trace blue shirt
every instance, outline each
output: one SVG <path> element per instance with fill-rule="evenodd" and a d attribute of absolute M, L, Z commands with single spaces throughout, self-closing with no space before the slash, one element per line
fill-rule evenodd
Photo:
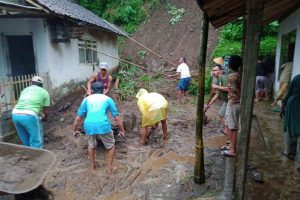
<path fill-rule="evenodd" d="M 85 130 L 88 135 L 103 134 L 109 133 L 112 132 L 111 125 L 107 115 L 108 111 L 110 111 L 113 117 L 118 117 L 119 113 L 115 104 L 113 100 L 109 97 L 105 95 L 101 94 L 94 94 L 85 98 L 82 102 L 78 110 L 77 115 L 81 117 L 87 116 L 85 117 L 84 126 Z"/>

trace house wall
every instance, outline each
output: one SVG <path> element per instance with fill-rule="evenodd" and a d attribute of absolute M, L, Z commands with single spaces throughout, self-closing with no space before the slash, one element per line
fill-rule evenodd
<path fill-rule="evenodd" d="M 0 81 L 8 72 L 8 68 L 7 57 L 4 52 L 5 42 L 4 35 L 32 35 L 33 41 L 33 46 L 35 57 L 36 72 L 40 74 L 46 73 L 49 75 L 51 92 L 53 98 L 57 99 L 69 92 L 72 88 L 76 87 L 76 83 L 85 82 L 94 73 L 100 69 L 96 68 L 94 72 L 91 64 L 79 64 L 79 55 L 78 40 L 72 38 L 70 42 L 62 43 L 55 43 L 51 42 L 50 29 L 45 19 L 22 19 L 0 19 L 0 32 L 1 36 L 0 45 Z M 113 56 L 118 57 L 117 38 L 116 34 L 97 31 L 86 28 L 82 37 L 84 39 L 91 39 L 97 41 L 97 48 L 98 50 Z M 100 54 L 98 56 L 100 62 L 104 61 L 108 63 L 110 70 L 118 66 L 120 61 Z"/>
<path fill-rule="evenodd" d="M 46 72 L 48 71 L 51 78 L 51 83 L 53 90 L 53 95 L 58 97 L 62 96 L 75 87 L 77 86 L 74 83 L 86 82 L 88 78 L 99 70 L 97 67 L 94 67 L 94 72 L 92 64 L 79 64 L 79 54 L 78 39 L 71 39 L 70 43 L 54 43 L 50 42 L 50 35 L 48 31 L 47 37 L 49 53 L 47 54 L 48 60 L 47 66 L 41 68 L 42 72 Z M 118 57 L 117 36 L 109 33 L 97 32 L 86 29 L 83 34 L 81 38 L 84 39 L 91 39 L 97 42 L 97 50 L 108 54 L 113 56 Z M 109 66 L 109 70 L 113 69 L 119 65 L 119 61 L 108 57 L 98 53 L 99 62 L 103 61 L 107 62 Z"/>
<path fill-rule="evenodd" d="M 292 78 L 298 74 L 300 74 L 300 24 L 300 20 L 299 22 L 300 16 L 300 8 L 297 9 L 297 10 L 290 15 L 285 19 L 280 22 L 280 26 L 279 31 L 277 43 L 276 56 L 275 70 L 276 74 L 276 80 L 274 86 L 275 92 L 278 92 L 279 88 L 279 84 L 278 77 L 279 76 L 278 72 L 280 61 L 281 48 L 282 36 L 294 30 L 298 31 L 297 32 L 295 47 L 295 51 L 294 55 L 293 66 Z"/>
<path fill-rule="evenodd" d="M 45 44 L 44 24 L 42 19 L 0 19 L 0 32 L 1 36 L 0 43 L 0 80 L 4 78 L 9 73 L 8 64 L 8 58 L 5 51 L 5 47 L 7 49 L 5 37 L 7 35 L 32 35 L 34 53 L 35 55 L 35 59 L 36 71 L 39 72 L 39 68 L 43 63 L 46 58 L 47 50 L 44 46 Z"/>

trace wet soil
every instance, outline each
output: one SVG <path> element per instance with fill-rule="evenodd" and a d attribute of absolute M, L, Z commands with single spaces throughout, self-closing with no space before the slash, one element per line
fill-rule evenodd
<path fill-rule="evenodd" d="M 254 113 L 257 117 L 261 131 L 261 135 L 252 141 L 254 148 L 251 148 L 250 155 L 250 162 L 256 167 L 258 172 L 262 174 L 263 179 L 263 183 L 259 183 L 255 182 L 249 178 L 246 186 L 248 199 L 267 199 L 271 200 L 284 199 L 295 200 L 300 198 L 300 173 L 294 168 L 294 162 L 289 160 L 280 153 L 285 150 L 285 144 L 283 138 L 283 119 L 280 118 L 278 113 L 272 112 L 271 110 L 270 102 L 260 102 L 255 104 Z"/>
<path fill-rule="evenodd" d="M 47 174 L 48 169 L 52 166 L 55 161 L 55 156 L 49 152 L 40 150 L 35 150 L 21 146 L 18 146 L 10 144 L 1 143 L 0 146 L 0 185 L 1 191 L 17 194 L 27 192 L 32 190 L 39 186 L 43 181 L 44 178 Z"/>
<path fill-rule="evenodd" d="M 199 62 L 200 40 L 201 23 L 202 19 L 201 14 L 202 13 L 197 4 L 196 1 L 190 1 L 188 2 L 180 0 L 169 0 L 167 1 L 161 1 L 161 5 L 151 12 L 151 15 L 147 21 L 142 24 L 132 36 L 136 40 L 140 42 L 170 61 L 175 64 L 178 64 L 179 57 L 186 57 L 191 70 L 194 71 L 197 67 Z M 123 58 L 128 58 L 139 64 L 147 67 L 149 71 L 153 71 L 158 68 L 162 67 L 166 69 L 167 68 L 174 67 L 164 60 L 156 56 L 134 42 L 128 39 L 127 39 L 121 53 Z M 183 19 L 172 26 L 169 22 L 171 16 L 166 8 L 167 3 L 175 5 L 177 9 L 185 8 L 185 13 L 182 18 Z M 210 25 L 208 38 L 207 61 L 211 59 L 212 52 L 218 40 L 219 31 L 211 26 Z M 145 57 L 141 57 L 139 54 L 140 51 L 146 51 L 147 52 Z"/>
<path fill-rule="evenodd" d="M 114 163 L 119 168 L 114 174 L 108 174 L 105 165 L 105 151 L 102 145 L 97 145 L 97 168 L 94 172 L 88 168 L 87 149 L 87 142 L 84 135 L 74 139 L 71 128 L 77 108 L 82 99 L 82 91 L 63 99 L 61 103 L 72 102 L 71 108 L 64 112 L 57 112 L 59 106 L 53 108 L 50 119 L 45 125 L 45 132 L 46 148 L 51 150 L 57 155 L 58 159 L 55 167 L 47 177 L 44 186 L 53 193 L 56 199 L 173 199 L 218 199 L 224 187 L 224 182 L 226 159 L 220 155 L 219 147 L 223 145 L 227 139 L 220 131 L 221 125 L 216 114 L 220 105 L 218 101 L 207 113 L 209 122 L 205 127 L 203 135 L 204 141 L 205 166 L 206 184 L 198 186 L 193 183 L 195 130 L 195 116 L 196 100 L 194 96 L 184 104 L 179 104 L 171 93 L 169 98 L 168 131 L 171 137 L 166 145 L 162 140 L 162 131 L 160 126 L 150 137 L 148 145 L 138 148 L 140 117 L 135 100 L 125 101 L 115 100 L 121 113 L 134 113 L 137 118 L 135 126 L 132 130 L 126 132 L 126 138 L 116 138 L 116 151 Z M 249 163 L 256 171 L 262 175 L 263 182 L 254 181 L 250 169 L 247 174 L 246 195 L 247 199 L 296 199 L 299 195 L 299 174 L 293 167 L 293 163 L 282 157 L 280 153 L 284 148 L 282 136 L 282 122 L 277 113 L 272 112 L 268 103 L 261 102 L 255 104 L 255 108 L 251 134 Z"/>
<path fill-rule="evenodd" d="M 209 114 L 210 123 L 204 129 L 205 159 L 205 164 L 206 184 L 202 186 L 198 186 L 193 183 L 194 150 L 195 128 L 195 101 L 194 97 L 184 104 L 179 104 L 176 99 L 169 99 L 170 110 L 168 117 L 168 130 L 170 137 L 167 144 L 163 143 L 162 138 L 162 131 L 160 125 L 150 137 L 147 145 L 143 147 L 138 147 L 139 135 L 140 118 L 135 101 L 126 101 L 120 102 L 116 100 L 120 112 L 125 113 L 133 112 L 137 117 L 137 121 L 134 129 L 127 131 L 125 138 L 116 138 L 116 151 L 114 163 L 119 168 L 114 174 L 108 174 L 105 164 L 105 151 L 102 145 L 98 145 L 97 150 L 97 167 L 95 171 L 91 171 L 88 167 L 87 150 L 87 142 L 84 134 L 74 139 L 71 129 L 71 124 L 73 123 L 75 112 L 81 100 L 81 91 L 72 95 L 72 99 L 66 98 L 62 100 L 62 104 L 71 100 L 72 104 L 69 110 L 62 112 L 58 112 L 59 105 L 53 108 L 53 112 L 50 115 L 50 119 L 45 125 L 45 136 L 46 144 L 45 148 L 52 150 L 57 156 L 58 160 L 55 167 L 47 177 L 44 186 L 54 194 L 56 199 L 183 199 L 194 198 L 207 192 L 215 193 L 222 190 L 224 171 L 224 162 L 219 152 L 218 148 L 225 143 L 226 139 L 219 131 L 220 124 L 215 116 Z M 212 108 L 212 114 L 216 108 Z"/>

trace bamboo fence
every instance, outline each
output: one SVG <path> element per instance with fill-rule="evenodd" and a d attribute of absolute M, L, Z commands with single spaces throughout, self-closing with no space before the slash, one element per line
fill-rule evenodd
<path fill-rule="evenodd" d="M 0 80 L 0 117 L 3 113 L 3 112 L 12 110 L 20 96 L 21 93 L 23 89 L 31 85 L 31 80 L 34 75 L 35 77 L 35 74 L 26 74 L 28 75 L 15 76 L 11 76 L 2 80 Z M 47 89 L 49 78 L 48 74 L 43 74 L 45 75 L 40 76 L 44 78 L 44 87 L 46 86 Z"/>

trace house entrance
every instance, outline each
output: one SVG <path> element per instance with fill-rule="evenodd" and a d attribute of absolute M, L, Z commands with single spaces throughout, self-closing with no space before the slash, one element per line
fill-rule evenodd
<path fill-rule="evenodd" d="M 9 53 L 10 71 L 12 76 L 19 76 L 23 75 L 34 74 L 36 73 L 35 66 L 35 62 L 33 48 L 32 36 L 31 35 L 27 36 L 28 35 L 24 36 L 6 36 L 7 38 L 8 49 Z"/>

